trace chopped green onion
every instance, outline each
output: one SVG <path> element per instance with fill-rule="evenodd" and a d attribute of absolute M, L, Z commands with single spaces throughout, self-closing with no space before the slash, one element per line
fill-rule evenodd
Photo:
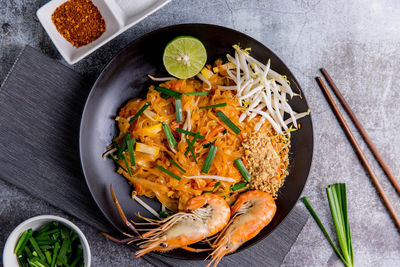
<path fill-rule="evenodd" d="M 227 129 L 224 129 L 222 133 L 225 134 L 227 133 Z"/>
<path fill-rule="evenodd" d="M 32 235 L 32 229 L 29 229 L 25 231 L 24 232 L 21 236 L 17 244 L 17 245 L 14 250 L 14 254 L 16 254 L 18 255 L 22 253 L 22 251 L 25 247 L 28 241 Z"/>
<path fill-rule="evenodd" d="M 77 254 L 75 260 L 73 261 L 69 267 L 75 267 L 78 263 L 80 261 L 83 259 L 83 250 L 80 248 L 77 249 Z"/>
<path fill-rule="evenodd" d="M 162 123 L 162 127 L 166 135 L 169 146 L 170 144 L 171 149 L 177 145 L 177 143 L 174 137 L 168 124 L 167 124 L 163 122 Z"/>
<path fill-rule="evenodd" d="M 241 131 L 239 127 L 234 124 L 222 111 L 218 111 L 217 114 L 218 117 L 231 129 L 234 133 L 238 135 Z"/>
<path fill-rule="evenodd" d="M 224 107 L 228 104 L 224 102 L 225 103 L 221 103 L 213 105 L 207 106 L 199 107 L 199 109 L 208 109 L 220 107 Z"/>
<path fill-rule="evenodd" d="M 197 132 L 191 142 L 190 143 L 189 139 L 186 139 L 188 144 L 188 149 L 186 150 L 184 155 L 187 156 L 188 152 L 192 149 L 193 149 L 193 146 L 197 139 L 199 138 L 200 134 L 201 133 Z M 192 153 L 193 155 L 194 158 L 194 152 Z M 196 162 L 197 165 L 197 160 L 195 160 Z"/>
<path fill-rule="evenodd" d="M 46 259 L 48 264 L 51 264 L 51 259 L 52 261 L 51 257 L 51 253 L 48 251 L 43 252 L 45 253 Z"/>
<path fill-rule="evenodd" d="M 41 260 L 45 260 L 45 257 L 43 253 L 39 247 L 39 246 L 36 241 L 33 237 L 30 237 L 29 240 L 30 243 Z"/>
<path fill-rule="evenodd" d="M 32 257 L 32 255 L 31 251 L 28 246 L 25 246 L 24 249 L 25 253 L 27 254 L 28 258 Z"/>
<path fill-rule="evenodd" d="M 81 243 L 77 234 L 71 229 L 57 222 L 50 222 L 36 232 L 29 229 L 23 233 L 19 239 L 15 250 L 17 258 L 19 266 L 26 267 L 30 266 L 33 267 L 46 267 L 63 266 L 77 267 L 76 264 L 81 267 L 84 263 L 83 258 L 79 258 L 74 265 L 74 263 L 77 257 L 79 257 L 79 250 L 81 250 Z M 59 246 L 62 242 L 63 246 Z"/>
<path fill-rule="evenodd" d="M 67 251 L 69 244 L 70 240 L 68 239 L 64 239 L 60 249 L 60 251 L 57 258 L 57 265 L 61 265 L 62 264 L 66 265 L 67 263 L 67 256 L 66 258 Z"/>
<path fill-rule="evenodd" d="M 128 131 L 124 137 L 121 144 L 118 148 L 117 153 L 117 155 L 119 159 L 121 158 L 124 151 L 126 151 L 127 145 L 127 140 L 130 139 L 130 134 Z"/>
<path fill-rule="evenodd" d="M 239 170 L 241 174 L 247 182 L 249 182 L 251 181 L 251 177 L 248 171 L 244 165 L 243 160 L 242 162 L 241 158 L 239 158 L 235 160 L 234 163 Z"/>
<path fill-rule="evenodd" d="M 127 159 L 125 155 L 126 154 L 122 154 L 122 157 L 124 161 L 130 177 L 132 177 L 132 172 L 131 174 L 130 165 L 129 167 Z"/>
<path fill-rule="evenodd" d="M 54 267 L 55 265 L 58 253 L 61 247 L 59 243 L 60 242 L 56 242 L 55 246 L 54 247 L 53 255 L 51 263 L 51 267 Z"/>
<path fill-rule="evenodd" d="M 161 97 L 165 99 L 169 99 L 171 97 L 169 95 L 162 93 L 161 92 Z"/>
<path fill-rule="evenodd" d="M 215 184 L 214 183 L 213 189 L 209 191 L 204 191 L 204 193 L 210 193 L 214 192 L 217 187 L 222 183 L 218 182 Z"/>
<path fill-rule="evenodd" d="M 36 257 L 35 257 L 31 259 L 27 259 L 28 262 L 30 266 L 35 267 L 46 267 L 45 263 L 40 258 Z"/>
<path fill-rule="evenodd" d="M 155 167 L 160 170 L 172 177 L 178 180 L 179 181 L 181 180 L 181 176 L 180 178 L 179 176 L 164 168 L 158 165 L 155 166 Z"/>
<path fill-rule="evenodd" d="M 245 182 L 242 182 L 235 184 L 231 186 L 230 190 L 232 191 L 236 191 L 243 188 L 247 186 L 247 183 Z"/>
<path fill-rule="evenodd" d="M 211 146 L 212 144 L 213 143 L 209 142 L 205 144 L 203 144 L 203 148 L 207 148 Z"/>
<path fill-rule="evenodd" d="M 184 93 L 184 95 L 208 95 L 211 93 L 209 92 L 188 92 Z"/>
<path fill-rule="evenodd" d="M 164 210 L 166 211 L 161 211 L 159 212 L 160 218 L 166 218 L 173 214 L 173 212 L 168 210 Z"/>
<path fill-rule="evenodd" d="M 182 106 L 181 99 L 175 99 L 176 115 L 176 122 L 179 123 L 183 122 Z"/>
<path fill-rule="evenodd" d="M 186 152 L 189 150 L 191 153 L 193 157 L 196 164 L 198 164 L 198 162 L 196 158 L 195 154 L 193 150 L 193 145 L 197 138 L 195 137 L 197 136 L 195 136 L 192 141 L 191 143 L 188 138 L 186 139 L 189 145 L 188 144 L 188 149 L 185 153 L 185 157 L 187 154 Z"/>
<path fill-rule="evenodd" d="M 180 99 L 182 94 L 176 91 L 163 87 L 158 86 L 154 89 L 157 91 L 173 97 L 176 98 Z"/>
<path fill-rule="evenodd" d="M 128 150 L 131 166 L 135 166 L 135 159 L 134 150 L 135 138 L 131 139 L 129 138 L 127 141 Z"/>
<path fill-rule="evenodd" d="M 40 229 L 37 233 L 37 236 L 36 237 L 41 234 L 48 231 L 51 227 L 52 227 L 53 223 L 49 223 L 51 224 L 48 224 L 44 227 Z"/>
<path fill-rule="evenodd" d="M 171 158 L 169 158 L 169 161 L 184 173 L 186 173 L 186 170 L 184 169 L 176 162 Z"/>
<path fill-rule="evenodd" d="M 352 243 L 351 238 L 350 227 L 348 219 L 347 208 L 346 185 L 342 183 L 332 185 L 326 188 L 326 191 L 331 212 L 332 218 L 334 223 L 337 236 L 340 247 L 340 251 L 333 242 L 319 218 L 309 202 L 306 197 L 303 197 L 302 200 L 305 205 L 318 225 L 332 247 L 338 256 L 346 266 L 350 267 L 354 267 L 354 257 Z"/>
<path fill-rule="evenodd" d="M 126 172 L 128 171 L 123 167 L 123 166 L 119 164 L 117 160 L 110 154 L 109 153 L 108 158 L 112 159 L 117 166 L 118 167 L 122 169 Z"/>
<path fill-rule="evenodd" d="M 176 128 L 176 131 L 192 136 L 196 136 L 197 134 L 198 138 L 202 139 L 206 138 L 198 133 L 191 132 L 180 128 Z"/>
<path fill-rule="evenodd" d="M 146 102 L 141 108 L 129 121 L 130 125 L 131 124 L 135 121 L 136 121 L 139 116 L 149 107 L 149 104 Z"/>
<path fill-rule="evenodd" d="M 217 146 L 211 145 L 210 149 L 205 160 L 205 161 L 201 170 L 201 172 L 206 173 L 208 173 L 211 166 L 211 164 L 215 156 L 217 150 Z"/>

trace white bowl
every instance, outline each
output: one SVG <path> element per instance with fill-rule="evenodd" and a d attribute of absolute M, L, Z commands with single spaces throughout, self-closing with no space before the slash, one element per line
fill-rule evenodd
<path fill-rule="evenodd" d="M 33 217 L 23 222 L 16 227 L 11 233 L 8 238 L 4 247 L 3 254 L 3 261 L 4 267 L 17 267 L 18 265 L 17 257 L 14 253 L 14 249 L 20 237 L 24 231 L 30 228 L 33 230 L 37 230 L 46 224 L 50 222 L 55 221 L 59 222 L 71 229 L 78 234 L 83 249 L 84 267 L 91 267 L 91 255 L 90 248 L 88 242 L 86 238 L 80 229 L 74 224 L 70 221 L 61 217 L 57 216 L 49 215 L 42 215 L 40 216 Z"/>
<path fill-rule="evenodd" d="M 172 0 L 130 0 L 132 4 L 129 4 L 128 0 L 91 0 L 98 9 L 105 21 L 106 25 L 106 30 L 99 38 L 88 44 L 77 48 L 70 43 L 57 31 L 56 27 L 52 21 L 51 17 L 57 7 L 68 0 L 52 0 L 37 10 L 37 17 L 52 41 L 65 60 L 70 64 L 74 64 L 125 31 L 162 7 Z"/>

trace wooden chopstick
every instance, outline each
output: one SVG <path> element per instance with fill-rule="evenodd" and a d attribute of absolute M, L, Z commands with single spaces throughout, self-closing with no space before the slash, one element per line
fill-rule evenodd
<path fill-rule="evenodd" d="M 328 101 L 338 120 L 341 124 L 350 141 L 369 174 L 372 181 L 374 185 L 378 191 L 383 201 L 391 216 L 400 231 L 400 220 L 393 206 L 384 190 L 382 186 L 379 182 L 371 166 L 366 157 L 362 151 L 360 146 L 357 141 L 348 125 L 331 95 L 324 83 L 321 77 L 317 77 L 316 79 L 321 89 L 324 93 Z"/>
<path fill-rule="evenodd" d="M 332 89 L 353 122 L 357 128 L 367 144 L 378 162 L 399 194 L 400 194 L 400 185 L 382 156 L 381 155 L 363 127 L 348 104 L 331 78 L 327 71 L 323 68 L 320 69 L 323 75 Z"/>

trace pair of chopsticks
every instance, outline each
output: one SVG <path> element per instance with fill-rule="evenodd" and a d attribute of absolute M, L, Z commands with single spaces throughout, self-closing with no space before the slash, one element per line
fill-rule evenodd
<path fill-rule="evenodd" d="M 378 191 L 386 207 L 399 230 L 400 230 L 400 219 L 387 195 L 384 190 L 366 157 L 352 132 L 339 109 L 321 77 L 316 78 L 318 84 L 325 95 L 331 107 L 347 136 L 354 149 L 367 170 L 374 185 Z M 357 128 L 378 162 L 397 191 L 400 195 L 400 185 L 387 164 L 358 120 L 348 104 L 333 81 L 330 76 L 323 67 L 321 71 L 323 75 L 342 105 Z"/>

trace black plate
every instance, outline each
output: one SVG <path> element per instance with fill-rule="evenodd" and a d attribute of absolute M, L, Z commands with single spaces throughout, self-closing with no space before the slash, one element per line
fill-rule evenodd
<path fill-rule="evenodd" d="M 189 35 L 194 36 L 201 40 L 207 49 L 209 64 L 219 57 L 225 59 L 225 54 L 233 52 L 232 44 L 239 44 L 243 47 L 250 47 L 252 56 L 263 62 L 271 58 L 271 68 L 287 77 L 294 85 L 298 83 L 286 65 L 269 49 L 259 42 L 244 34 L 231 29 L 219 26 L 203 24 L 184 24 L 163 28 L 149 33 L 134 41 L 120 52 L 106 67 L 98 78 L 91 91 L 85 106 L 81 123 L 80 136 L 80 151 L 83 170 L 89 188 L 97 204 L 108 220 L 120 231 L 128 231 L 123 225 L 110 197 L 109 186 L 112 183 L 117 196 L 128 218 L 134 218 L 137 211 L 146 216 L 151 216 L 147 211 L 130 198 L 131 189 L 124 178 L 115 172 L 115 166 L 112 161 L 102 159 L 102 154 L 118 132 L 113 119 L 121 107 L 130 99 L 146 93 L 148 88 L 153 83 L 146 75 L 151 74 L 155 76 L 168 76 L 162 64 L 162 56 L 164 48 L 168 42 L 178 35 Z M 243 245 L 240 249 L 245 249 L 267 236 L 282 222 L 292 209 L 300 196 L 307 179 L 312 159 L 313 147 L 313 133 L 311 116 L 301 119 L 302 129 L 296 132 L 292 136 L 290 173 L 284 186 L 280 191 L 277 201 L 277 212 L 271 223 L 266 227 L 254 238 Z M 205 259 L 207 253 L 193 253 L 177 249 L 162 255 L 185 259 Z M 295 111 L 305 111 L 309 109 L 305 98 L 297 97 L 289 102 Z M 148 199 L 147 203 L 157 210 L 161 207 L 157 200 Z"/>

